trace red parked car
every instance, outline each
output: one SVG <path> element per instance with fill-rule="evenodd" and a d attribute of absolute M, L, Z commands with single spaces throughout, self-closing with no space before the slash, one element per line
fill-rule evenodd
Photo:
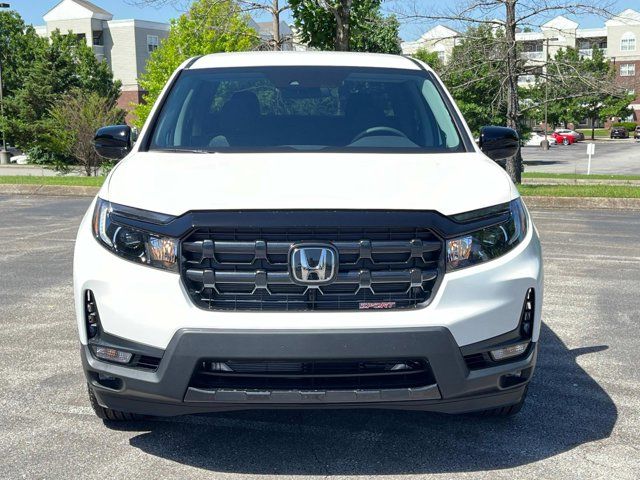
<path fill-rule="evenodd" d="M 566 133 L 554 132 L 550 135 L 556 140 L 557 144 L 570 145 L 576 142 L 576 138 L 572 134 Z"/>

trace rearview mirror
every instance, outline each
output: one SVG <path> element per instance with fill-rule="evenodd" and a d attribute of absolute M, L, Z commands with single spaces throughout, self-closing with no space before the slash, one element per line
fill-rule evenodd
<path fill-rule="evenodd" d="M 113 160 L 119 160 L 125 157 L 131 149 L 132 145 L 132 135 L 131 128 L 126 125 L 112 125 L 98 129 L 93 141 L 94 147 L 98 155 Z"/>
<path fill-rule="evenodd" d="M 520 140 L 517 132 L 511 128 L 496 126 L 486 126 L 481 129 L 479 140 L 479 146 L 483 153 L 493 160 L 499 163 L 504 163 L 505 160 L 516 155 L 520 146 Z"/>

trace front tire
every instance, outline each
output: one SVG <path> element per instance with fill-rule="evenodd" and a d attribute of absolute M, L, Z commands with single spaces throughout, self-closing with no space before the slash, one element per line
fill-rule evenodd
<path fill-rule="evenodd" d="M 568 139 L 564 138 L 562 143 L 564 143 L 562 144 L 565 145 L 565 146 L 570 144 L 568 143 L 570 143 Z"/>
<path fill-rule="evenodd" d="M 115 410 L 101 406 L 98 402 L 94 392 L 91 386 L 87 384 L 88 393 L 91 406 L 98 418 L 109 421 L 119 421 L 117 422 L 139 420 L 143 418 L 142 416 L 132 413 Z"/>

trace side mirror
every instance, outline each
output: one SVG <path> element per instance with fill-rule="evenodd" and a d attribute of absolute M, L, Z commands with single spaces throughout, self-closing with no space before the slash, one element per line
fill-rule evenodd
<path fill-rule="evenodd" d="M 486 126 L 481 129 L 479 140 L 479 146 L 483 153 L 493 160 L 499 163 L 507 159 L 516 155 L 520 147 L 520 140 L 517 132 L 511 128 L 496 126 Z"/>
<path fill-rule="evenodd" d="M 95 150 L 101 156 L 113 160 L 119 160 L 125 157 L 131 149 L 132 145 L 132 131 L 130 127 L 126 125 L 115 125 L 103 127 L 98 129 L 94 138 L 93 143 Z"/>

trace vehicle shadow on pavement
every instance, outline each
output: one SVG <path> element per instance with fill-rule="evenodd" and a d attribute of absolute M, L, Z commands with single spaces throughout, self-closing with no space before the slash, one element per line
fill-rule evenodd
<path fill-rule="evenodd" d="M 608 437 L 616 423 L 617 409 L 609 395 L 577 363 L 577 356 L 605 351 L 606 345 L 569 350 L 549 327 L 543 326 L 538 366 L 530 387 L 527 403 L 519 415 L 506 419 L 445 415 L 420 412 L 379 410 L 249 411 L 153 420 L 125 425 L 109 423 L 110 428 L 144 432 L 132 438 L 130 444 L 146 453 L 202 469 L 249 474 L 298 475 L 364 475 L 463 472 L 510 468 L 551 457 L 585 443 Z"/>

